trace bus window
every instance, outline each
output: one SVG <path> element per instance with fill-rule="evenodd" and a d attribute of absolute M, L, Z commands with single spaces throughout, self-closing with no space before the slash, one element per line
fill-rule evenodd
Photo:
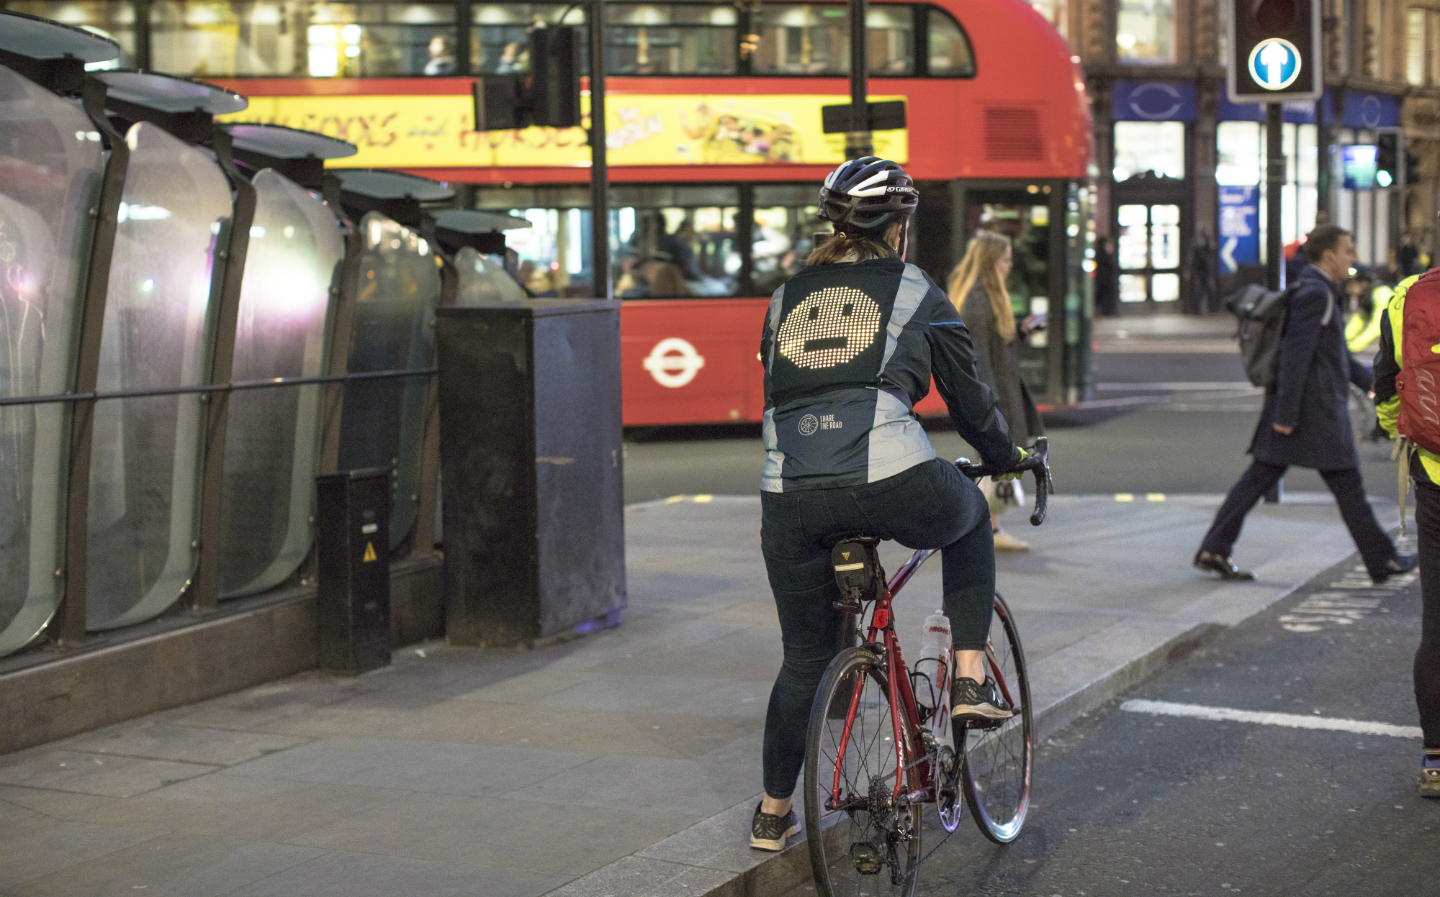
<path fill-rule="evenodd" d="M 1005 191 L 1009 196 L 993 192 L 990 201 L 975 201 L 966 207 L 966 233 L 989 229 L 1005 236 L 1011 241 L 1013 264 L 1006 286 L 1017 320 L 1032 314 L 1053 314 L 1050 318 L 1060 324 L 1066 298 L 1063 294 L 1052 296 L 1051 247 L 1052 222 L 1049 195 L 1051 188 L 1032 185 L 1024 191 Z M 1048 394 L 1051 388 L 1049 354 L 1049 329 L 1027 336 L 1020 349 L 1020 366 L 1023 379 L 1034 394 Z M 1059 221 L 1055 226 L 1064 227 L 1066 223 Z"/>
<path fill-rule="evenodd" d="M 850 58 L 848 8 L 842 4 L 807 4 L 763 3 L 758 14 L 761 39 L 753 61 L 753 71 L 758 74 L 807 74 L 828 75 L 848 73 Z M 869 71 L 872 75 L 913 75 L 914 40 L 912 11 L 909 6 L 882 6 L 878 4 L 867 9 L 867 47 Z"/>
<path fill-rule="evenodd" d="M 610 74 L 733 74 L 736 70 L 736 9 L 732 6 L 652 4 L 642 5 L 617 5 L 609 6 L 606 17 L 608 42 L 607 67 Z"/>
<path fill-rule="evenodd" d="M 931 6 L 928 10 L 928 74 L 933 76 L 974 77 L 976 73 L 975 60 L 969 40 L 960 25 L 945 11 Z"/>
<path fill-rule="evenodd" d="M 677 298 L 736 295 L 741 264 L 735 220 L 738 213 L 738 190 L 732 186 L 670 187 L 616 185 L 610 201 L 610 227 L 616 298 Z"/>
<path fill-rule="evenodd" d="M 191 0 L 162 0 L 151 7 L 153 67 L 159 70 L 198 77 L 239 76 L 346 77 L 454 74 L 455 23 L 453 6 L 442 4 L 402 4 L 290 2 L 257 2 L 231 5 Z"/>
<path fill-rule="evenodd" d="M 898 76 L 915 74 L 914 59 L 915 55 L 913 10 L 907 6 L 877 5 L 867 7 L 867 61 L 869 74 L 879 76 Z"/>
<path fill-rule="evenodd" d="M 736 241 L 737 187 L 727 185 L 689 187 L 612 185 L 609 202 L 609 229 L 615 298 L 677 298 L 736 295 L 741 259 Z M 507 245 L 518 253 L 520 282 L 534 295 L 544 297 L 591 296 L 592 270 L 589 189 L 583 186 L 520 188 L 482 188 L 476 190 L 476 208 L 524 217 L 532 226 L 507 232 Z"/>
<path fill-rule="evenodd" d="M 769 295 L 801 268 L 813 245 L 814 235 L 819 232 L 830 233 L 831 225 L 817 218 L 816 196 L 818 192 L 813 185 L 757 185 L 754 189 L 754 222 L 752 230 L 752 277 L 756 295 Z"/>
<path fill-rule="evenodd" d="M 511 74 L 529 71 L 528 49 L 529 31 L 536 24 L 556 25 L 567 8 L 564 4 L 533 4 L 529 3 L 477 4 L 472 7 L 472 70 L 478 74 Z M 577 7 L 571 7 L 574 11 L 565 19 L 565 24 L 578 25 L 583 21 L 582 11 Z M 584 51 L 585 42 L 582 36 L 580 42 L 582 59 L 580 64 L 582 72 L 586 70 L 584 59 L 589 57 Z"/>
<path fill-rule="evenodd" d="M 588 186 L 555 186 L 546 187 L 478 188 L 474 207 L 482 210 L 502 212 L 529 220 L 531 226 L 506 233 L 507 245 L 516 252 L 519 260 L 518 280 L 535 296 L 552 297 L 590 294 L 590 199 Z"/>

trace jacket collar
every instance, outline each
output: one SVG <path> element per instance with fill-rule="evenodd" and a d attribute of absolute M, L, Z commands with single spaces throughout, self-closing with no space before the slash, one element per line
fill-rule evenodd
<path fill-rule="evenodd" d="M 1297 281 L 1310 280 L 1322 285 L 1334 292 L 1340 291 L 1340 285 L 1315 264 L 1309 263 L 1302 268 L 1297 277 Z"/>

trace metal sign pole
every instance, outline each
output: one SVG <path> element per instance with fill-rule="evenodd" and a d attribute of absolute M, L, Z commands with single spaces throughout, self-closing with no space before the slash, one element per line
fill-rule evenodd
<path fill-rule="evenodd" d="M 867 0 L 849 0 L 851 51 L 850 57 L 851 95 L 850 130 L 846 136 L 846 158 L 853 159 L 873 154 L 869 119 L 866 46 L 866 28 Z"/>
<path fill-rule="evenodd" d="M 1283 150 L 1283 105 L 1279 103 L 1266 103 L 1266 255 L 1268 288 L 1279 291 L 1285 287 L 1282 227 L 1282 200 L 1286 174 L 1286 161 Z M 1267 503 L 1279 503 L 1283 498 L 1283 478 L 1263 496 Z"/>
<path fill-rule="evenodd" d="M 1266 106 L 1266 138 L 1267 156 L 1266 179 L 1266 254 L 1268 287 L 1274 291 L 1285 288 L 1282 228 L 1283 187 L 1286 179 L 1286 160 L 1283 150 L 1283 104 L 1269 102 Z"/>
<path fill-rule="evenodd" d="M 608 174 L 606 150 L 604 0 L 587 0 L 587 21 L 589 25 L 590 59 L 589 77 L 591 120 L 590 136 L 591 154 L 591 206 L 593 291 L 596 298 L 609 299 L 613 296 L 609 251 L 608 224 Z"/>

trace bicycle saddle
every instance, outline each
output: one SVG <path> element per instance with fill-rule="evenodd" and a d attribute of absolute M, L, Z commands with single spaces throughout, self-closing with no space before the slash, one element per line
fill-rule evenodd
<path fill-rule="evenodd" d="M 886 586 L 886 577 L 878 555 L 878 545 L 881 539 L 873 536 L 853 536 L 838 542 L 832 550 L 832 566 L 842 594 L 844 609 L 857 608 L 862 601 L 876 600 L 884 594 Z"/>

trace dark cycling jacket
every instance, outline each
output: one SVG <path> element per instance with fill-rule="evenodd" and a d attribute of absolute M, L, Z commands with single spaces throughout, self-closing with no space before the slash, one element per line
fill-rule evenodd
<path fill-rule="evenodd" d="M 864 484 L 888 478 L 936 456 L 912 409 L 928 392 L 932 374 L 961 436 L 991 464 L 1010 464 L 1019 457 L 992 391 L 977 377 L 974 350 L 968 330 L 943 291 L 920 269 L 895 258 L 806 267 L 773 294 L 760 349 L 766 367 L 764 435 L 767 458 L 761 483 L 763 491 L 778 492 Z"/>

